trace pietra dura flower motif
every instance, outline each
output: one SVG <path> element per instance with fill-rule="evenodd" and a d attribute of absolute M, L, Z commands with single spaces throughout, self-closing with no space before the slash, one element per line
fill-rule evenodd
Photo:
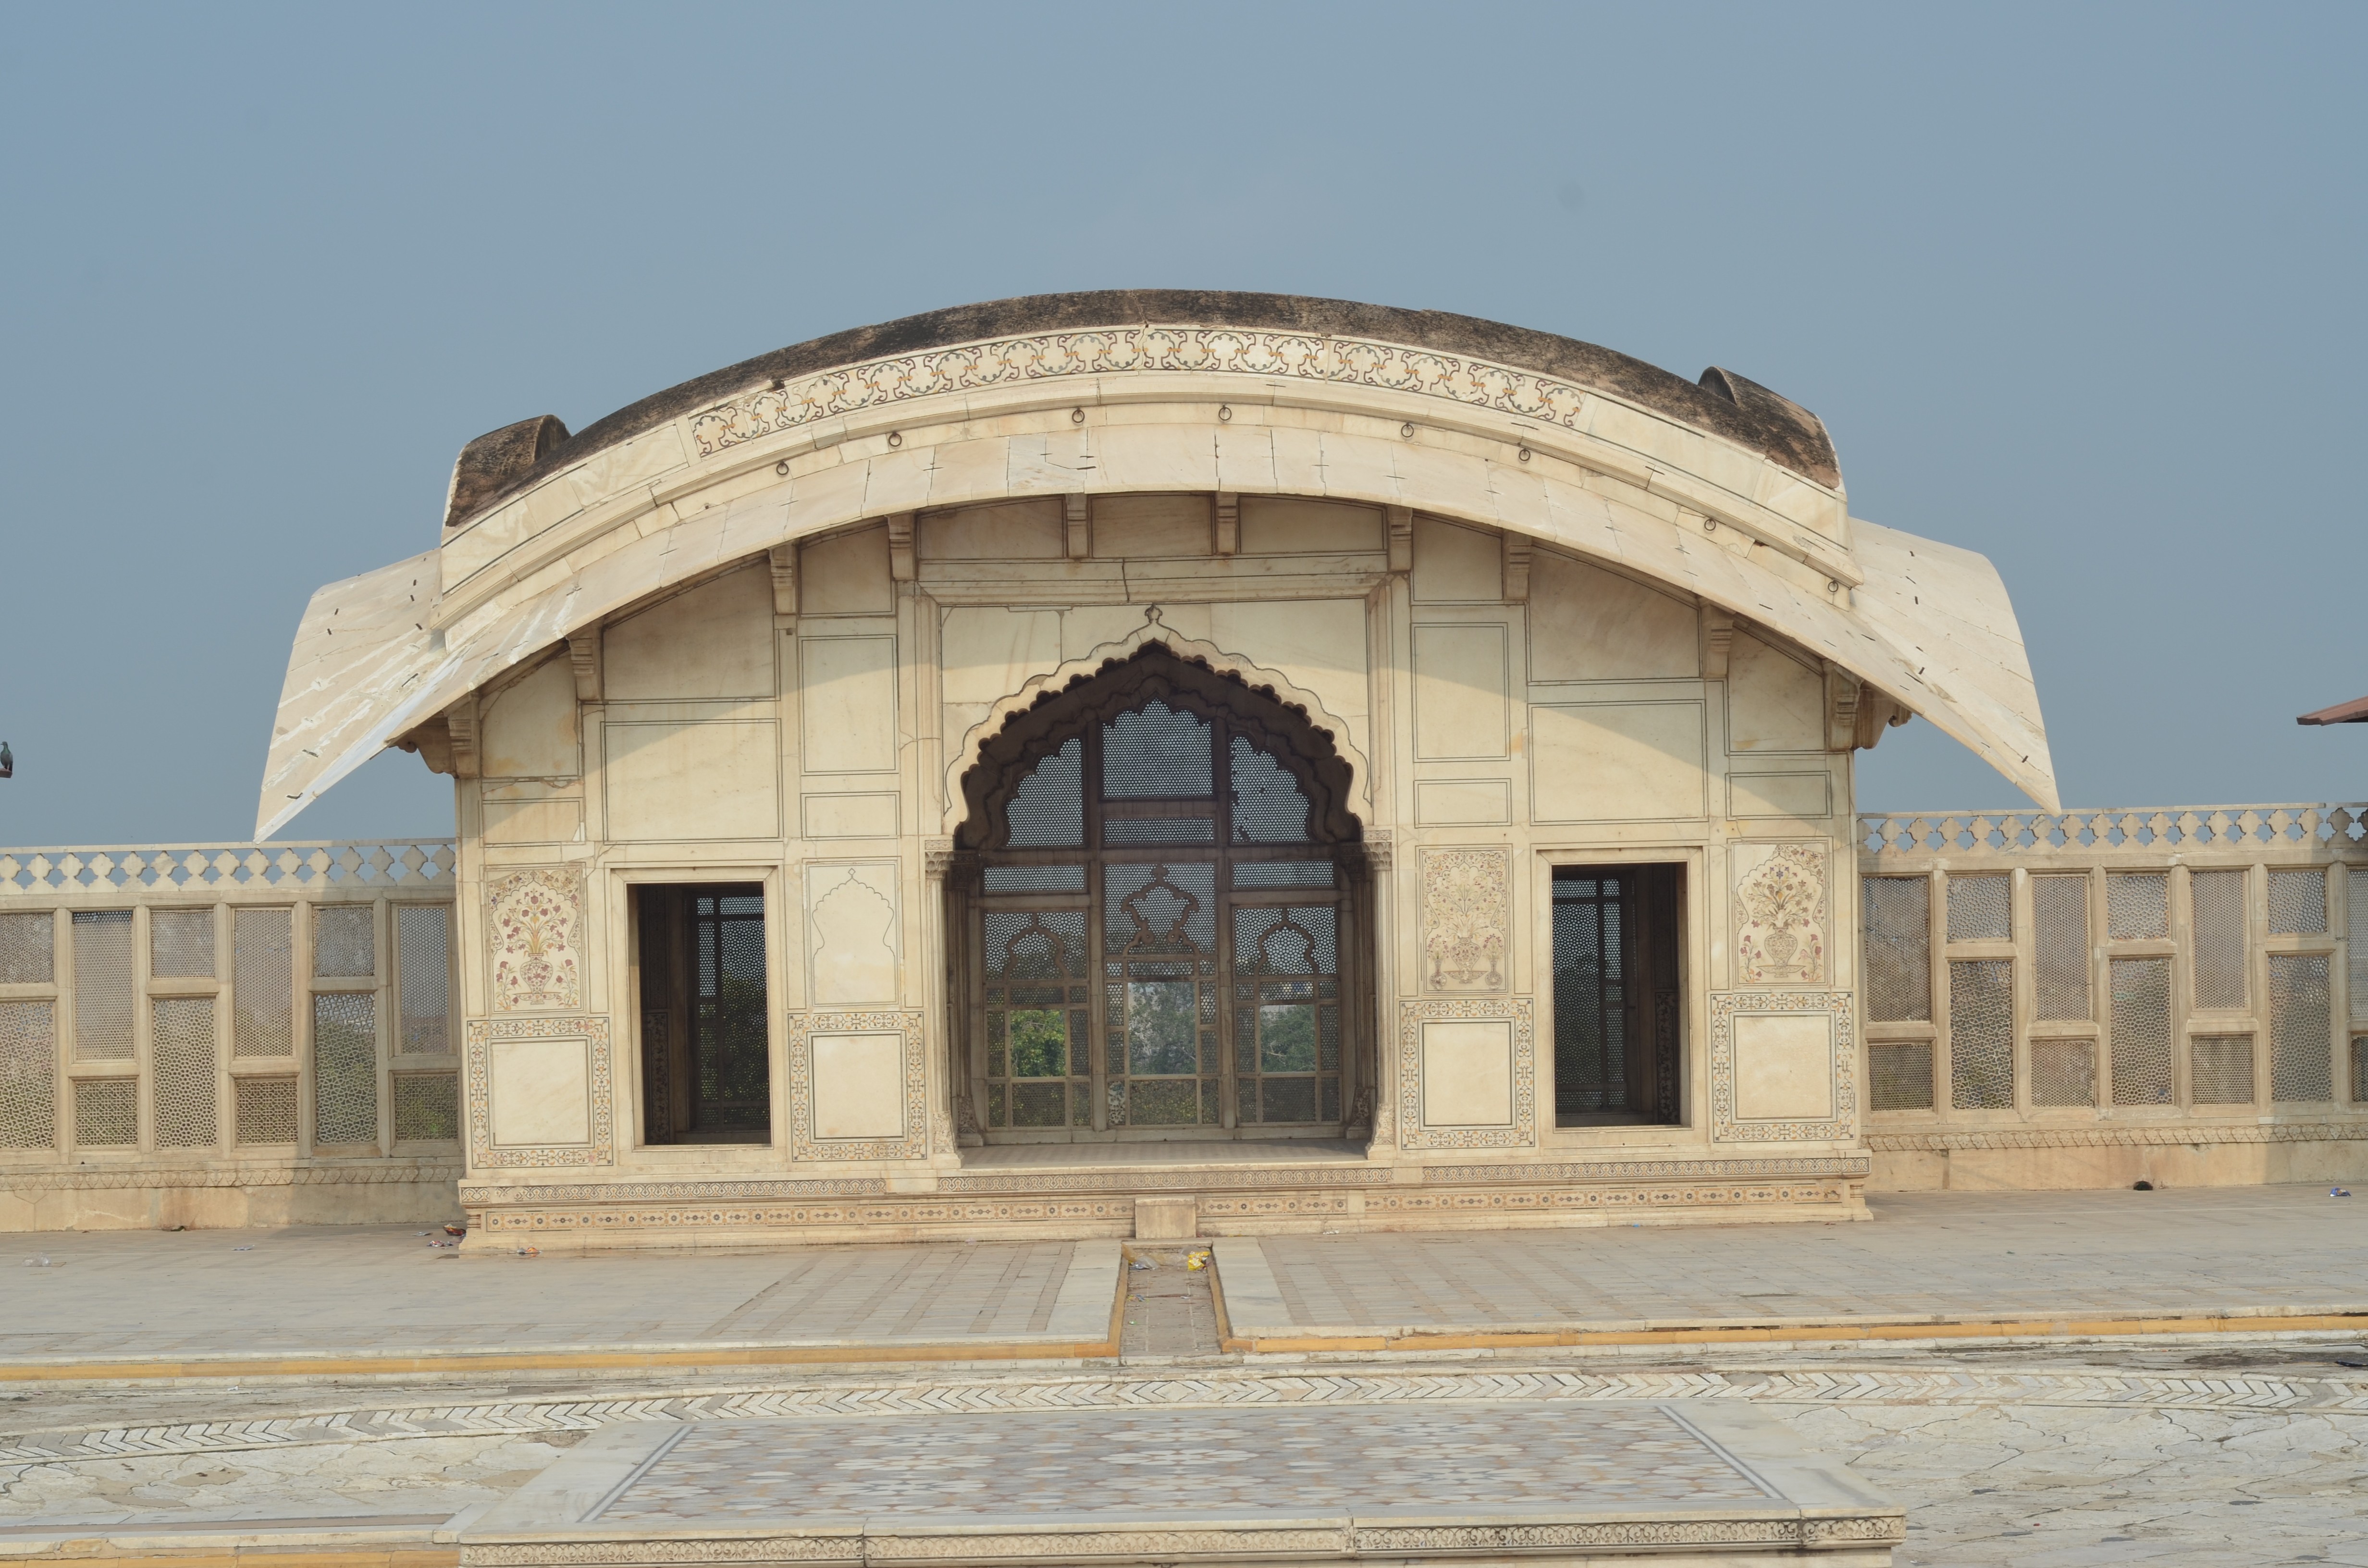
<path fill-rule="evenodd" d="M 579 929 L 581 915 L 581 886 L 574 873 L 560 870 L 526 870 L 510 874 L 489 889 L 493 995 L 496 1010 L 573 1009 L 582 1005 Z"/>
<path fill-rule="evenodd" d="M 1737 956 L 1743 983 L 1822 983 L 1827 978 L 1824 949 L 1827 892 L 1826 858 L 1823 847 L 1806 843 L 1765 846 L 1765 856 L 1751 865 L 1748 857 L 1762 846 L 1737 846 L 1741 870 L 1736 886 Z"/>
<path fill-rule="evenodd" d="M 1422 855 L 1421 900 L 1424 931 L 1424 986 L 1430 991 L 1501 992 L 1506 988 L 1509 942 L 1510 868 L 1508 852 L 1496 848 L 1428 850 Z"/>

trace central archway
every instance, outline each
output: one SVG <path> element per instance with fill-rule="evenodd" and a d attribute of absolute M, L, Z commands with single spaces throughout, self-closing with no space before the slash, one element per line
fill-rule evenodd
<path fill-rule="evenodd" d="M 1039 699 L 986 742 L 962 780 L 964 875 L 950 879 L 947 915 L 964 1023 L 956 1056 L 977 1131 L 989 1143 L 1257 1137 L 1337 1137 L 1360 1119 L 1360 1090 L 1370 1080 L 1372 1019 L 1360 826 L 1347 804 L 1351 771 L 1326 733 L 1276 697 L 1154 642 Z"/>

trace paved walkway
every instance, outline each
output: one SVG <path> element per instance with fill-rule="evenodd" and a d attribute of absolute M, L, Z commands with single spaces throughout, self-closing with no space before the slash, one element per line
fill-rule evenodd
<path fill-rule="evenodd" d="M 1143 1358 L 1218 1354 L 1203 1274 L 1181 1270 L 1182 1248 L 1167 1249 L 1162 1268 L 1124 1270 L 1117 1243 L 958 1244 L 795 1249 L 757 1254 L 453 1256 L 411 1228 L 17 1234 L 0 1245 L 0 1379 L 201 1372 L 467 1370 L 467 1360 L 526 1369 L 911 1359 L 1107 1358 L 1122 1274 L 1137 1291 L 1121 1353 Z M 2116 1321 L 2368 1312 L 2368 1203 L 2294 1187 L 2176 1191 L 1877 1196 L 1873 1223 L 1448 1233 L 1218 1240 L 1216 1276 L 1232 1334 L 1264 1349 L 1369 1348 L 1400 1335 L 1730 1332 L 1789 1325 L 2042 1323 L 2034 1332 L 2091 1332 Z"/>
<path fill-rule="evenodd" d="M 1214 1243 L 1229 1324 L 1236 1338 L 1280 1341 L 1450 1335 L 2072 1320 L 2098 1323 L 2169 1318 L 2368 1313 L 2368 1199 L 2331 1199 L 2325 1187 L 2276 1187 L 2143 1192 L 1876 1194 L 1873 1223 L 1297 1236 Z"/>

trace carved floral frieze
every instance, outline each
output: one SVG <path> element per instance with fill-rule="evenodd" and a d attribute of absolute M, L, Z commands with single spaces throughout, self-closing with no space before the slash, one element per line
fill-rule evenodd
<path fill-rule="evenodd" d="M 1423 949 L 1423 989 L 1441 993 L 1501 993 L 1508 990 L 1511 922 L 1510 851 L 1501 847 L 1425 849 L 1421 856 L 1420 893 Z"/>
<path fill-rule="evenodd" d="M 1829 900 L 1827 846 L 1822 843 L 1741 844 L 1735 847 L 1736 883 L 1735 890 L 1736 951 L 1739 983 L 1748 985 L 1820 985 L 1829 981 L 1827 926 Z"/>

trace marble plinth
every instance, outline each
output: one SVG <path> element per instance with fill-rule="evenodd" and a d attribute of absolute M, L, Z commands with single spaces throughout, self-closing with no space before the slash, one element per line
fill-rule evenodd
<path fill-rule="evenodd" d="M 1094 1411 L 1008 1411 L 919 1416 L 621 1424 L 600 1432 L 461 1533 L 462 1563 L 507 1568 L 544 1564 L 723 1562 L 1269 1563 L 1332 1560 L 1395 1563 L 1442 1557 L 1575 1565 L 1648 1556 L 1664 1562 L 1810 1558 L 1832 1565 L 1888 1564 L 1904 1530 L 1903 1512 L 1813 1457 L 1755 1412 L 1702 1403 L 1543 1402 L 1514 1409 L 1488 1403 Z"/>

